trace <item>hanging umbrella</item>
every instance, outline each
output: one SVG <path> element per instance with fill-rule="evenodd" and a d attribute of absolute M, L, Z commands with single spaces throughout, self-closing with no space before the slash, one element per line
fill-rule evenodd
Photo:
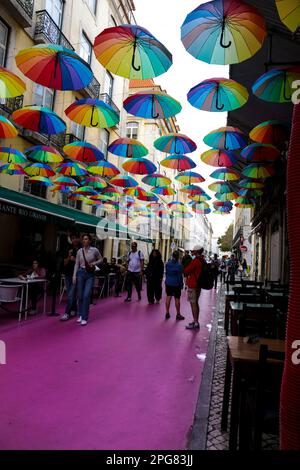
<path fill-rule="evenodd" d="M 222 127 L 211 132 L 204 137 L 204 143 L 209 146 L 216 149 L 235 150 L 246 146 L 247 142 L 245 134 L 237 128 L 229 126 L 225 127 Z"/>
<path fill-rule="evenodd" d="M 242 197 L 239 197 L 236 199 L 236 203 L 239 204 L 254 204 L 254 201 L 251 199 L 246 198 Z"/>
<path fill-rule="evenodd" d="M 175 212 L 186 212 L 187 210 L 185 204 L 179 201 L 175 201 L 168 203 L 167 207 L 171 209 Z"/>
<path fill-rule="evenodd" d="M 2 139 L 15 138 L 18 134 L 18 132 L 14 125 L 6 118 L 5 117 L 0 115 L 0 139 Z"/>
<path fill-rule="evenodd" d="M 163 203 L 148 203 L 146 207 L 151 210 L 155 212 L 157 212 L 165 210 L 165 207 Z"/>
<path fill-rule="evenodd" d="M 53 184 L 57 185 L 55 186 L 66 187 L 70 187 L 79 186 L 79 183 L 74 179 L 70 177 L 66 176 L 58 176 L 60 177 L 56 177 L 54 181 L 53 179 Z"/>
<path fill-rule="evenodd" d="M 186 185 L 181 188 L 180 189 L 181 192 L 186 193 L 190 195 L 201 194 L 205 194 L 205 191 L 201 188 L 195 185 L 191 184 L 187 185 Z"/>
<path fill-rule="evenodd" d="M 247 204 L 236 203 L 235 206 L 236 207 L 240 208 L 241 209 L 247 209 L 252 208 L 256 205 L 252 202 Z"/>
<path fill-rule="evenodd" d="M 66 125 L 64 121 L 54 112 L 50 109 L 38 106 L 27 106 L 17 110 L 12 113 L 12 118 L 16 124 L 27 129 L 41 133 L 49 135 L 63 133 L 66 129 Z"/>
<path fill-rule="evenodd" d="M 104 154 L 95 146 L 89 143 L 82 141 L 78 141 L 65 145 L 63 148 L 63 152 L 70 158 L 74 160 L 86 163 L 89 163 L 105 159 L 104 158 Z"/>
<path fill-rule="evenodd" d="M 135 158 L 142 158 L 148 154 L 148 150 L 142 143 L 137 140 L 128 138 L 119 138 L 114 141 L 109 145 L 108 150 L 111 153 L 122 157 Z"/>
<path fill-rule="evenodd" d="M 192 206 L 192 211 L 197 214 L 200 215 L 209 215 L 207 214 L 211 213 L 211 209 L 210 208 L 200 209 L 196 206 L 194 206 L 193 208 Z"/>
<path fill-rule="evenodd" d="M 293 32 L 296 32 L 300 25 L 300 5 L 299 0 L 275 0 L 279 16 L 281 20 L 285 25 L 289 29 Z"/>
<path fill-rule="evenodd" d="M 153 91 L 149 92 L 142 92 L 134 94 L 130 96 L 123 102 L 123 106 L 128 113 L 138 117 L 141 117 L 147 119 L 165 119 L 174 116 L 180 112 L 182 108 L 180 103 L 170 96 L 163 92 L 157 91 Z"/>
<path fill-rule="evenodd" d="M 218 181 L 214 183 L 212 183 L 207 187 L 212 191 L 214 191 L 222 193 L 228 193 L 232 192 L 232 187 L 230 183 L 222 181 Z"/>
<path fill-rule="evenodd" d="M 97 176 L 89 175 L 88 176 L 83 178 L 82 183 L 91 187 L 95 189 L 102 189 L 107 187 L 108 185 L 106 181 L 102 178 Z"/>
<path fill-rule="evenodd" d="M 192 171 L 183 171 L 174 178 L 181 183 L 186 184 L 192 184 L 204 182 L 206 180 L 200 174 Z"/>
<path fill-rule="evenodd" d="M 13 98 L 24 94 L 26 87 L 25 83 L 15 74 L 4 67 L 0 66 L 0 98 Z"/>
<path fill-rule="evenodd" d="M 211 78 L 203 81 L 189 90 L 187 97 L 189 102 L 194 108 L 210 112 L 220 112 L 231 111 L 240 108 L 245 105 L 249 98 L 249 94 L 247 90 L 244 86 L 233 80 L 224 78 Z"/>
<path fill-rule="evenodd" d="M 211 198 L 211 197 L 205 193 L 202 193 L 198 194 L 188 195 L 188 198 L 192 201 L 191 206 L 193 202 L 197 202 L 199 203 L 204 202 L 212 199 Z"/>
<path fill-rule="evenodd" d="M 233 207 L 233 203 L 230 201 L 223 201 L 217 200 L 212 202 L 213 206 L 218 207 L 227 207 L 231 208 Z"/>
<path fill-rule="evenodd" d="M 170 156 L 166 158 L 161 161 L 161 165 L 165 167 L 170 168 L 174 170 L 181 171 L 191 169 L 196 167 L 196 165 L 194 161 L 190 158 L 183 155 L 170 155 Z"/>
<path fill-rule="evenodd" d="M 212 214 L 219 215 L 228 215 L 232 212 L 229 210 L 230 211 L 226 210 L 226 211 L 223 209 L 219 208 L 218 210 L 214 210 L 212 213 Z"/>
<path fill-rule="evenodd" d="M 193 211 L 196 207 L 197 210 L 202 210 L 209 209 L 209 204 L 206 202 L 200 202 L 199 203 L 195 203 L 192 205 L 192 209 Z"/>
<path fill-rule="evenodd" d="M 236 181 L 240 179 L 240 175 L 236 170 L 224 168 L 220 168 L 220 169 L 214 171 L 210 176 L 215 179 L 221 179 L 225 181 Z"/>
<path fill-rule="evenodd" d="M 102 160 L 92 165 L 87 167 L 88 172 L 98 175 L 102 177 L 112 177 L 118 175 L 120 172 L 118 168 L 110 162 L 109 162 L 105 160 Z"/>
<path fill-rule="evenodd" d="M 169 187 L 162 186 L 160 187 L 155 187 L 151 189 L 152 192 L 157 195 L 164 196 L 172 196 L 176 194 L 176 192 L 173 188 Z"/>
<path fill-rule="evenodd" d="M 0 161 L 7 163 L 15 163 L 20 164 L 29 162 L 27 160 L 27 159 L 23 153 L 16 149 L 11 147 L 6 147 L 2 146 L 1 148 L 0 146 Z"/>
<path fill-rule="evenodd" d="M 82 165 L 75 162 L 65 162 L 60 165 L 56 168 L 56 172 L 61 174 L 65 176 L 78 176 L 87 175 L 88 173 L 85 167 Z"/>
<path fill-rule="evenodd" d="M 185 135 L 176 133 L 171 133 L 158 138 L 154 143 L 154 147 L 159 150 L 166 153 L 173 154 L 181 154 L 190 153 L 196 150 L 197 146 L 195 142 Z"/>
<path fill-rule="evenodd" d="M 287 126 L 279 121 L 275 120 L 269 120 L 271 121 L 266 121 L 258 125 L 251 131 L 249 135 L 252 140 L 256 142 L 266 144 L 270 144 L 275 146 L 283 144 L 289 140 L 289 130 Z"/>
<path fill-rule="evenodd" d="M 172 180 L 164 175 L 158 173 L 154 173 L 150 175 L 148 175 L 142 178 L 142 182 L 146 184 L 147 185 L 155 187 L 166 186 L 170 185 Z"/>
<path fill-rule="evenodd" d="M 72 194 L 77 195 L 77 194 L 81 195 L 88 196 L 93 196 L 98 194 L 96 190 L 90 186 L 86 185 L 88 186 L 81 186 L 75 189 L 74 193 Z"/>
<path fill-rule="evenodd" d="M 54 148 L 50 146 L 38 145 L 29 148 L 25 150 L 24 154 L 31 160 L 42 163 L 59 163 L 63 161 L 63 158 L 59 152 Z"/>
<path fill-rule="evenodd" d="M 194 10 L 188 14 L 181 28 L 181 39 L 186 50 L 197 59 L 210 63 L 223 65 L 239 63 L 253 56 L 262 47 L 266 34 L 266 27 L 264 19 L 256 8 L 239 0 L 215 0 L 200 5 Z"/>
<path fill-rule="evenodd" d="M 24 168 L 25 171 L 27 175 L 32 176 L 36 176 L 51 177 L 55 175 L 55 173 L 52 168 L 48 165 L 44 163 L 32 163 Z"/>
<path fill-rule="evenodd" d="M 124 175 L 120 175 L 110 179 L 110 184 L 112 184 L 119 187 L 128 188 L 132 188 L 138 186 L 138 182 L 133 178 L 130 176 Z"/>
<path fill-rule="evenodd" d="M 27 182 L 31 184 L 36 184 L 38 183 L 43 185 L 49 187 L 53 185 L 53 182 L 47 177 L 36 175 L 38 176 L 33 176 L 28 179 Z"/>
<path fill-rule="evenodd" d="M 253 179 L 243 179 L 238 183 L 241 188 L 248 189 L 262 189 L 264 188 L 264 184 L 262 181 Z"/>
<path fill-rule="evenodd" d="M 82 99 L 78 100 L 73 103 L 65 110 L 65 114 L 73 121 L 83 126 L 97 128 L 109 128 L 115 126 L 119 123 L 120 117 L 119 113 L 115 110 L 108 104 L 101 100 L 88 98 L 89 99 Z"/>
<path fill-rule="evenodd" d="M 42 86 L 58 90 L 79 90 L 89 85 L 93 78 L 93 73 L 89 65 L 74 51 L 57 44 L 41 44 L 21 50 L 15 57 L 16 63 L 25 76 Z"/>
<path fill-rule="evenodd" d="M 221 193 L 223 192 L 217 192 L 215 195 L 216 199 L 217 199 L 222 202 L 230 201 L 235 200 L 237 199 L 238 195 L 238 193 L 232 191 L 230 192 Z"/>
<path fill-rule="evenodd" d="M 202 161 L 208 165 L 216 167 L 224 167 L 229 168 L 235 166 L 237 163 L 237 156 L 232 152 L 219 149 L 219 150 L 212 149 L 212 150 L 205 151 L 200 157 Z"/>
<path fill-rule="evenodd" d="M 280 156 L 280 152 L 277 148 L 272 145 L 268 144 L 264 144 L 254 143 L 244 148 L 241 153 L 241 156 L 246 159 L 247 162 L 251 163 L 258 162 L 258 163 L 263 162 L 272 162 L 276 160 Z"/>
<path fill-rule="evenodd" d="M 50 189 L 51 192 L 55 192 L 68 193 L 72 192 L 74 188 L 62 185 L 53 185 L 55 186 Z"/>
<path fill-rule="evenodd" d="M 242 174 L 247 177 L 249 178 L 258 179 L 264 179 L 272 176 L 276 173 L 275 172 L 272 166 L 269 166 L 261 164 L 250 164 L 243 169 Z"/>
<path fill-rule="evenodd" d="M 107 28 L 103 31 L 95 38 L 94 47 L 94 51 L 97 59 L 106 69 L 115 74 L 130 79 L 149 79 L 160 75 L 166 72 L 172 64 L 172 56 L 165 46 L 161 43 L 146 29 L 137 25 L 126 24 Z"/>
<path fill-rule="evenodd" d="M 262 100 L 275 103 L 290 103 L 294 92 L 293 85 L 294 81 L 300 80 L 300 67 L 281 67 L 270 70 L 257 79 L 252 88 L 253 94 Z"/>
<path fill-rule="evenodd" d="M 263 191 L 258 189 L 241 189 L 237 192 L 240 197 L 244 197 L 248 199 L 254 199 L 263 195 Z"/>
<path fill-rule="evenodd" d="M 132 158 L 127 160 L 126 160 L 124 164 L 122 166 L 124 170 L 128 172 L 133 174 L 146 175 L 154 173 L 157 169 L 155 165 L 150 161 L 144 158 Z"/>
<path fill-rule="evenodd" d="M 146 191 L 146 194 L 142 194 L 138 196 L 138 199 L 142 201 L 153 202 L 157 202 L 159 200 L 157 196 L 151 192 Z"/>
<path fill-rule="evenodd" d="M 11 175 L 24 175 L 26 174 L 23 168 L 20 164 L 14 163 L 7 163 L 9 164 L 1 165 L 0 168 L 0 173 Z"/>

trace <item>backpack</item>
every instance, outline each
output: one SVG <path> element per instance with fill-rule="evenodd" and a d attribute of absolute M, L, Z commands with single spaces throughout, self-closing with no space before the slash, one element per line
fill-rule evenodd
<path fill-rule="evenodd" d="M 202 260 L 202 270 L 198 279 L 198 287 L 202 289 L 209 290 L 213 289 L 214 283 L 214 278 L 210 265 L 204 260 Z"/>
<path fill-rule="evenodd" d="M 130 260 L 130 255 L 134 252 L 130 251 L 127 257 L 127 262 L 131 261 Z M 139 249 L 138 252 L 139 260 L 142 261 L 141 252 Z"/>

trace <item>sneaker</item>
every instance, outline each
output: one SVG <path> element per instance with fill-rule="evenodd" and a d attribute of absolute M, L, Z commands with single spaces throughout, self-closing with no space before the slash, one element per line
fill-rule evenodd
<path fill-rule="evenodd" d="M 123 301 L 126 302 L 130 302 L 131 300 L 131 298 L 127 298 Z"/>
<path fill-rule="evenodd" d="M 189 323 L 186 327 L 186 329 L 193 330 L 197 330 L 201 327 L 200 326 L 198 322 L 191 322 L 193 323 Z"/>
<path fill-rule="evenodd" d="M 87 320 L 82 320 L 81 323 L 82 326 L 85 326 L 87 324 Z"/>
<path fill-rule="evenodd" d="M 165 319 L 169 319 L 170 318 L 170 314 L 168 313 L 165 314 Z"/>
<path fill-rule="evenodd" d="M 70 316 L 66 313 L 60 318 L 60 321 L 65 321 L 69 320 Z"/>
<path fill-rule="evenodd" d="M 176 316 L 176 320 L 183 320 L 186 318 L 180 314 L 177 314 Z"/>
<path fill-rule="evenodd" d="M 81 323 L 82 319 L 82 318 L 83 317 L 79 316 L 76 321 L 78 322 L 76 323 Z"/>

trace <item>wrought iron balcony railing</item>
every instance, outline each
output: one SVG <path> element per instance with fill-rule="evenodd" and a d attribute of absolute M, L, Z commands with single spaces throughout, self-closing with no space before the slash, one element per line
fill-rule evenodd
<path fill-rule="evenodd" d="M 98 99 L 100 94 L 100 84 L 96 78 L 94 76 L 93 79 L 89 85 L 82 90 L 89 96 L 89 97 L 94 99 Z"/>
<path fill-rule="evenodd" d="M 111 97 L 106 93 L 101 93 L 99 96 L 99 100 L 101 100 L 105 102 L 105 103 L 109 105 L 119 114 L 120 114 L 120 110 L 119 109 L 113 101 Z"/>
<path fill-rule="evenodd" d="M 28 16 L 32 19 L 33 15 L 34 7 L 34 0 L 17 0 L 17 2 L 23 9 Z"/>
<path fill-rule="evenodd" d="M 52 145 L 56 147 L 61 151 L 64 146 L 70 143 L 80 140 L 76 136 L 71 133 L 63 133 L 55 135 L 50 135 L 50 136 L 33 131 L 27 129 L 23 129 L 19 132 L 22 136 L 34 144 L 47 145 Z"/>
<path fill-rule="evenodd" d="M 3 4 L 8 10 L 11 16 L 20 24 L 25 28 L 32 26 L 32 22 L 34 7 L 34 0 L 1 0 L 0 4 Z"/>
<path fill-rule="evenodd" d="M 62 46 L 68 49 L 75 50 L 71 44 L 64 35 L 60 29 L 54 21 L 46 10 L 41 10 L 36 12 L 36 23 L 35 27 L 34 36 L 35 41 L 39 43 L 42 42 L 57 44 Z"/>

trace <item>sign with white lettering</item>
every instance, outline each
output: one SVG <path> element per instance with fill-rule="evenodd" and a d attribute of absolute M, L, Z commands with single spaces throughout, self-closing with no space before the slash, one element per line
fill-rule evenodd
<path fill-rule="evenodd" d="M 25 207 L 16 206 L 8 203 L 0 202 L 0 212 L 2 213 L 14 215 L 29 218 L 34 219 L 37 221 L 41 221 L 46 222 L 47 220 L 47 215 Z"/>

